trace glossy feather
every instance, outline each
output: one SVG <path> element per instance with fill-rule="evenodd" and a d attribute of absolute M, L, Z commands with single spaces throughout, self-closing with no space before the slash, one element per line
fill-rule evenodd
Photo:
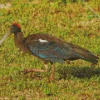
<path fill-rule="evenodd" d="M 96 64 L 98 61 L 97 62 L 98 57 L 94 55 L 94 54 L 89 51 L 85 49 L 70 43 L 67 43 L 61 40 L 60 39 L 50 35 L 46 34 L 35 34 L 31 35 L 24 39 L 25 46 L 26 44 L 28 48 L 31 53 L 39 58 L 40 58 L 53 63 L 55 62 L 64 63 L 65 60 L 72 60 L 81 59 L 94 63 L 92 64 Z M 40 42 L 39 39 L 41 39 L 47 41 L 49 42 Z"/>

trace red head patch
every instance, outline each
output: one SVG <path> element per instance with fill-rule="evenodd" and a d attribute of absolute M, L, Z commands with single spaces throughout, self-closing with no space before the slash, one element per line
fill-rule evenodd
<path fill-rule="evenodd" d="M 20 25 L 19 24 L 14 22 L 13 25 L 16 26 L 21 29 Z"/>

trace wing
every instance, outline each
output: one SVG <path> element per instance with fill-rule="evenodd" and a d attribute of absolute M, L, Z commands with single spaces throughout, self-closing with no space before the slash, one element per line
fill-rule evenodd
<path fill-rule="evenodd" d="M 45 42 L 41 41 L 43 42 L 38 41 L 34 41 L 34 42 L 28 44 L 28 46 L 30 50 L 34 55 L 39 57 L 40 58 L 45 59 L 51 62 L 58 62 L 63 63 L 65 59 L 68 59 L 73 56 L 72 52 L 71 51 L 68 47 L 66 48 L 63 43 L 62 45 L 57 43 L 53 41 L 48 41 L 50 42 L 44 41 Z"/>
<path fill-rule="evenodd" d="M 70 43 L 67 43 L 53 36 L 52 36 L 45 34 L 46 35 L 40 34 L 36 34 L 32 35 L 24 39 L 24 42 L 27 47 L 28 45 L 28 48 L 32 54 L 40 58 L 47 60 L 51 62 L 58 62 L 63 63 L 65 59 L 66 60 L 71 60 L 82 59 L 96 64 L 98 61 L 97 62 L 98 57 L 94 55 L 94 54 L 89 51 L 85 49 Z"/>

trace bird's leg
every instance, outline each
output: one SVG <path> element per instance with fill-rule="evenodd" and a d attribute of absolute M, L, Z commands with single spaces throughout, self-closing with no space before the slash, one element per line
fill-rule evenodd
<path fill-rule="evenodd" d="M 51 73 L 49 81 L 51 82 L 54 78 L 55 72 L 55 67 L 52 63 Z"/>
<path fill-rule="evenodd" d="M 46 70 L 38 69 L 33 68 L 24 70 L 24 74 L 26 74 L 30 72 L 38 72 L 42 73 L 43 72 L 47 72 L 48 70 L 48 65 L 46 64 L 44 65 L 45 69 Z"/>
<path fill-rule="evenodd" d="M 71 61 L 67 60 L 67 63 L 70 64 L 70 62 Z"/>

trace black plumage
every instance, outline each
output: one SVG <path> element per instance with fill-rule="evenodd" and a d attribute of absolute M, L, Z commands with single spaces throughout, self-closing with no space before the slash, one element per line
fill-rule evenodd
<path fill-rule="evenodd" d="M 81 59 L 94 63 L 92 64 L 96 64 L 98 61 L 97 62 L 98 57 L 96 56 L 91 52 L 85 49 L 70 43 L 65 42 L 53 36 L 46 34 L 34 34 L 30 36 L 26 38 L 25 37 L 25 41 L 24 39 L 26 45 L 27 45 L 30 51 L 31 53 L 32 51 L 32 54 L 40 58 L 53 63 L 55 62 L 64 63 L 65 60 L 72 60 Z M 40 42 L 39 39 L 41 39 L 41 41 L 46 41 L 44 42 Z"/>

